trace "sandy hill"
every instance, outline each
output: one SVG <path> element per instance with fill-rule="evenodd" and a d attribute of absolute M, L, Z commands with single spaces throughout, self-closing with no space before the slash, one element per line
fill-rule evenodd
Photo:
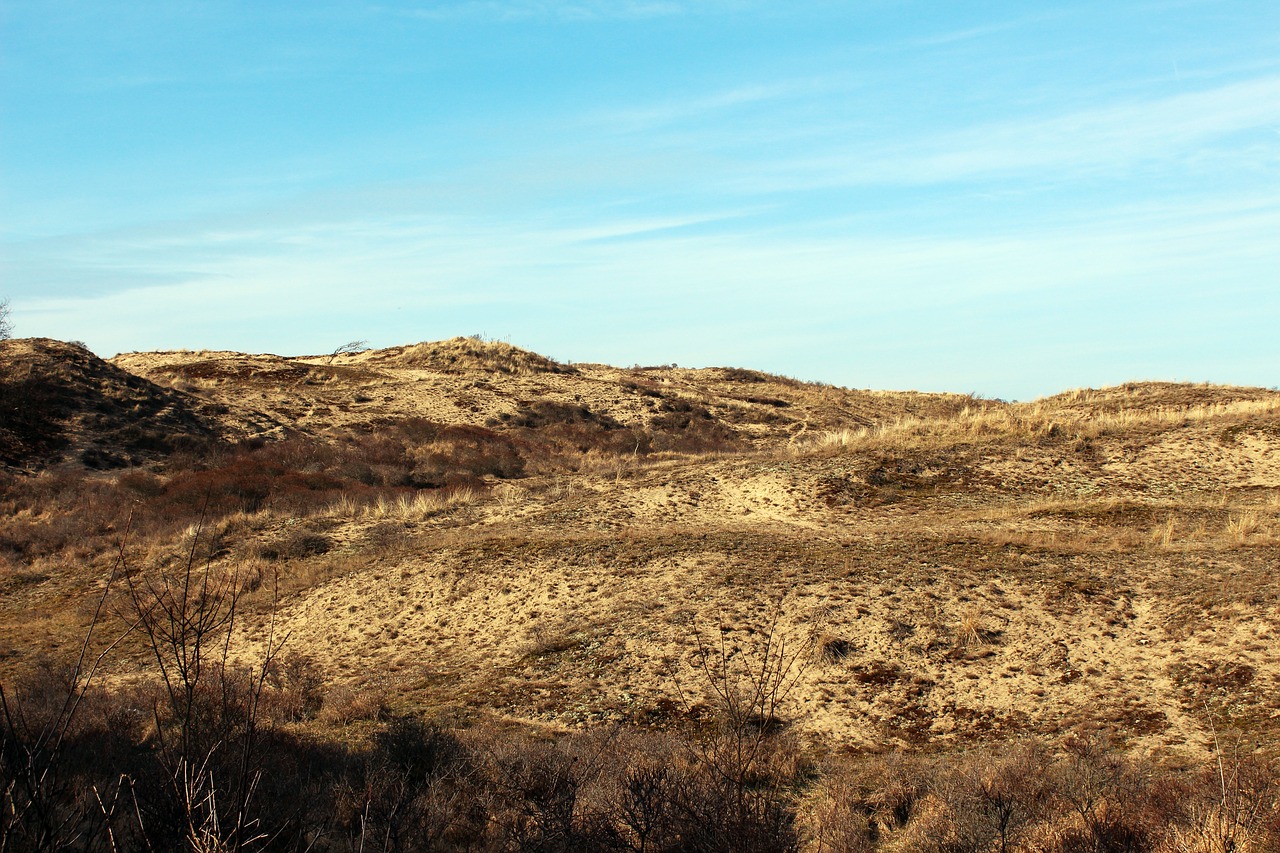
<path fill-rule="evenodd" d="M 117 468 L 156 460 L 183 446 L 189 447 L 210 439 L 215 433 L 207 417 L 202 417 L 200 402 L 184 394 L 161 387 L 101 359 L 80 346 L 43 338 L 0 341 L 0 464 L 16 467 L 43 467 L 59 463 L 80 464 L 92 468 Z"/>
<path fill-rule="evenodd" d="M 177 565 L 196 532 L 214 567 L 253 580 L 250 613 L 237 627 L 238 652 L 251 660 L 272 618 L 296 671 L 314 674 L 328 724 L 342 729 L 379 704 L 555 728 L 608 720 L 686 726 L 699 713 L 698 636 L 749 662 L 773 639 L 796 651 L 800 678 L 786 698 L 787 723 L 825 749 L 950 748 L 997 738 L 1104 730 L 1132 747 L 1168 754 L 1204 748 L 1212 724 L 1275 750 L 1280 729 L 1280 592 L 1274 580 L 1280 515 L 1280 392 L 1262 389 L 1155 383 L 1070 392 L 1023 405 L 946 395 L 848 390 L 740 369 L 564 365 L 501 343 L 462 339 L 373 351 L 297 358 L 222 352 L 126 353 L 105 364 L 70 346 L 16 341 L 8 346 L 57 354 L 66 388 L 97 387 L 95 398 L 138 400 L 129 417 L 92 432 L 88 390 L 74 392 L 81 413 L 59 419 L 67 447 L 93 447 L 149 461 L 126 446 L 102 446 L 128 425 L 164 434 L 221 437 L 220 450 L 197 463 L 171 456 L 144 467 L 89 475 L 88 485 L 53 489 L 47 475 L 11 482 L 0 554 L 0 665 L 16 668 L 73 646 L 85 612 L 67 607 L 96 587 L 119 541 L 121 495 L 136 509 L 126 556 L 142 572 Z M 44 614 L 51 629 L 39 644 L 17 629 L 19 615 Z M 117 673 L 134 678 L 147 660 L 125 644 Z"/>
<path fill-rule="evenodd" d="M 502 342 L 457 338 L 445 341 L 331 356 L 292 357 L 201 351 L 130 353 L 115 357 L 113 364 L 152 381 L 201 395 L 227 407 L 226 428 L 251 433 L 242 425 L 266 415 L 274 436 L 292 430 L 312 433 L 363 427 L 413 416 L 445 424 L 469 424 L 498 429 L 590 420 L 665 433 L 687 432 L 738 446 L 766 446 L 808 432 L 869 425 L 906 417 L 955 413 L 974 401 L 961 395 L 858 391 L 804 382 L 738 368 L 683 369 L 676 367 L 635 367 L 628 369 L 592 364 L 563 365 Z"/>

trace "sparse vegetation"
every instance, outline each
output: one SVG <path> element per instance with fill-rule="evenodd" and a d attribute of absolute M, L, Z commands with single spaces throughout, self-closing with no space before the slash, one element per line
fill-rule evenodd
<path fill-rule="evenodd" d="M 3 700 L 0 849 L 514 850 L 1261 851 L 1276 850 L 1280 599 L 1274 580 L 1280 501 L 1280 392 L 1151 383 L 1010 404 L 967 397 L 847 391 L 743 370 L 562 365 L 502 343 L 469 339 L 298 359 L 205 352 L 124 355 L 111 364 L 58 341 L 5 341 L 0 402 L 0 689 Z M 187 690 L 179 674 L 195 640 L 208 666 Z"/>

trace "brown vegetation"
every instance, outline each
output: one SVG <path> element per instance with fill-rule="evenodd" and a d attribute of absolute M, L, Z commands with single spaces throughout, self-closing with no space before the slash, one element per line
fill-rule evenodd
<path fill-rule="evenodd" d="M 1147 383 L 1012 404 L 957 396 L 853 391 L 729 368 L 567 366 L 498 342 L 460 340 L 302 358 L 201 352 L 128 354 L 107 364 L 72 344 L 0 341 L 0 678 L 4 707 L 1 849 L 280 849 L 1257 851 L 1276 849 L 1280 596 L 1274 581 L 1280 516 L 1280 394 L 1269 390 Z"/>

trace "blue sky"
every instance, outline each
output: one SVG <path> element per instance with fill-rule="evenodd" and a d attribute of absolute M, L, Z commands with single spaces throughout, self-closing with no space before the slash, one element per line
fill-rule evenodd
<path fill-rule="evenodd" d="M 1260 2 L 769 2 L 765 0 L 376 0 L 369 2 L 6 0 L 0 7 L 0 295 L 10 298 L 16 335 L 82 340 L 98 353 L 187 347 L 316 354 L 357 338 L 379 346 L 479 333 L 569 361 L 745 366 L 854 387 L 963 391 L 1012 400 L 1142 378 L 1280 386 L 1280 3 Z"/>

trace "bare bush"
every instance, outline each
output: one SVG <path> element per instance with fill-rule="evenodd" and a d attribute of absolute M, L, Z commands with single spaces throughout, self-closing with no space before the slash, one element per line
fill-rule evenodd
<path fill-rule="evenodd" d="M 40 679 L 30 682 L 25 689 L 11 695 L 0 682 L 0 850 L 62 850 L 97 834 L 91 826 L 100 815 L 112 820 L 103 798 L 116 803 L 122 791 L 120 783 L 94 791 L 98 808 L 84 795 L 83 780 L 76 778 L 68 755 L 75 740 L 97 741 L 100 748 L 111 740 L 108 732 L 86 730 L 79 715 L 105 657 L 129 632 L 128 628 L 104 647 L 95 648 L 96 634 L 115 583 L 124 570 L 123 545 L 95 607 L 74 665 L 61 672 L 47 668 Z"/>
<path fill-rule="evenodd" d="M 186 561 L 177 572 L 124 573 L 126 593 L 123 603 L 127 618 L 140 629 L 159 674 L 161 693 L 152 708 L 157 761 L 161 770 L 161 790 L 167 800 L 154 828 L 157 835 L 171 837 L 177 833 L 196 851 L 232 851 L 260 848 L 271 834 L 256 815 L 255 795 L 262 775 L 259 742 L 262 702 L 269 670 L 280 648 L 273 630 L 269 630 L 259 665 L 240 668 L 231 659 L 230 642 L 244 588 L 238 573 L 217 567 L 210 558 L 199 567 L 200 527 L 195 528 Z"/>
<path fill-rule="evenodd" d="M 784 806 L 781 791 L 788 757 L 794 753 L 794 745 L 781 736 L 786 723 L 780 715 L 781 707 L 802 676 L 813 655 L 813 640 L 788 641 L 781 628 L 782 602 L 777 603 L 766 625 L 750 632 L 760 640 L 752 652 L 744 652 L 731 643 L 729 627 L 720 623 L 712 637 L 695 630 L 693 664 L 702 690 L 711 704 L 712 729 L 688 740 L 693 773 L 686 779 L 678 801 L 697 837 L 692 850 L 792 850 L 798 845 L 793 812 Z M 677 679 L 676 685 L 687 710 L 693 711 L 695 705 Z"/>
<path fill-rule="evenodd" d="M 1184 825 L 1172 825 L 1162 850 L 1171 853 L 1252 853 L 1277 849 L 1280 844 L 1280 774 L 1271 762 L 1243 750 L 1238 742 L 1225 751 L 1214 730 L 1215 766 L 1201 772 L 1188 807 L 1188 819 Z"/>
<path fill-rule="evenodd" d="M 332 363 L 338 356 L 355 354 L 360 352 L 367 348 L 368 341 L 361 339 L 359 340 L 353 340 L 335 347 L 328 355 L 328 363 Z"/>
<path fill-rule="evenodd" d="M 1047 775 L 1051 762 L 1039 744 L 1024 742 L 989 751 L 984 751 L 933 767 L 925 794 L 913 809 L 912 819 L 903 835 L 907 848 L 922 853 L 951 853 L 955 851 L 990 851 L 1004 853 L 1019 848 L 1018 842 L 1048 811 L 1052 790 Z"/>

